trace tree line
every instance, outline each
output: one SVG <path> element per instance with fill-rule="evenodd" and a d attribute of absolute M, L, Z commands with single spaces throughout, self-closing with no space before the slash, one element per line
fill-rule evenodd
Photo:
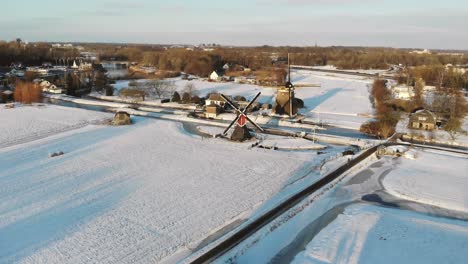
<path fill-rule="evenodd" d="M 45 62 L 49 62 L 54 63 L 56 59 L 63 58 L 74 58 L 79 56 L 79 52 L 75 49 L 64 49 L 54 48 L 48 43 L 35 43 L 26 45 L 19 40 L 17 41 L 6 42 L 4 41 L 0 41 L 0 66 L 9 66 L 13 63 L 18 63 L 20 62 L 28 66 L 38 66 Z"/>

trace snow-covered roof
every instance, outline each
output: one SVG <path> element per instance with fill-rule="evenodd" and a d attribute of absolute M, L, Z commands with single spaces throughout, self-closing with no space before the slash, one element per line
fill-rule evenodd
<path fill-rule="evenodd" d="M 437 118 L 436 115 L 432 112 L 426 109 L 420 109 L 422 110 L 418 110 L 411 115 L 422 115 L 431 116 L 433 118 L 434 122 L 438 119 Z"/>

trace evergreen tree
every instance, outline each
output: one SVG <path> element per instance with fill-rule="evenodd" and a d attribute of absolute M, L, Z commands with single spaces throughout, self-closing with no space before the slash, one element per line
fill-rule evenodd
<path fill-rule="evenodd" d="M 94 86 L 95 90 L 99 92 L 103 91 L 103 89 L 105 89 L 107 84 L 108 84 L 107 76 L 101 71 L 97 71 L 97 74 L 95 75 Z M 107 94 L 107 90 L 106 88 L 106 92 Z"/>
<path fill-rule="evenodd" d="M 67 91 L 67 95 L 75 96 L 76 92 L 76 90 L 75 83 L 73 79 L 73 75 L 69 73 L 65 75 L 65 87 Z"/>
<path fill-rule="evenodd" d="M 190 103 L 191 98 L 189 93 L 188 92 L 184 92 L 182 96 L 182 103 Z"/>
<path fill-rule="evenodd" d="M 107 85 L 105 89 L 105 92 L 106 96 L 113 96 L 114 89 L 111 85 Z"/>
<path fill-rule="evenodd" d="M 179 93 L 177 91 L 175 92 L 174 93 L 171 100 L 173 102 L 180 102 L 181 98 Z"/>

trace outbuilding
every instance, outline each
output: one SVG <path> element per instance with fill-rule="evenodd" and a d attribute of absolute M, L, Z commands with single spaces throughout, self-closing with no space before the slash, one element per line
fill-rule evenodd
<path fill-rule="evenodd" d="M 214 71 L 210 74 L 209 78 L 210 80 L 215 81 L 220 81 L 221 79 L 221 75 L 219 74 L 215 71 Z"/>
<path fill-rule="evenodd" d="M 218 116 L 220 114 L 221 110 L 220 106 L 215 104 L 209 104 L 211 105 L 207 105 L 205 109 L 205 117 L 208 118 L 214 118 Z"/>
<path fill-rule="evenodd" d="M 437 118 L 433 112 L 424 109 L 418 111 L 414 113 L 410 116 L 409 128 L 413 129 L 428 130 L 433 130 L 436 128 L 437 122 Z"/>
<path fill-rule="evenodd" d="M 118 111 L 115 115 L 113 120 L 112 121 L 112 125 L 116 126 L 129 125 L 132 123 L 131 119 L 130 114 L 124 111 Z"/>

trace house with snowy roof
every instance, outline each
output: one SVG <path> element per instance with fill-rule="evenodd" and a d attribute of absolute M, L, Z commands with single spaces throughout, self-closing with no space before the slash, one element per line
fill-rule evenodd
<path fill-rule="evenodd" d="M 209 78 L 210 80 L 215 81 L 220 81 L 221 79 L 221 75 L 219 74 L 215 71 L 214 71 L 210 74 Z"/>
<path fill-rule="evenodd" d="M 413 129 L 428 130 L 433 130 L 436 128 L 437 124 L 437 119 L 436 115 L 432 112 L 428 110 L 424 109 L 415 112 L 415 113 L 411 114 L 409 124 L 408 123 L 409 128 Z"/>

